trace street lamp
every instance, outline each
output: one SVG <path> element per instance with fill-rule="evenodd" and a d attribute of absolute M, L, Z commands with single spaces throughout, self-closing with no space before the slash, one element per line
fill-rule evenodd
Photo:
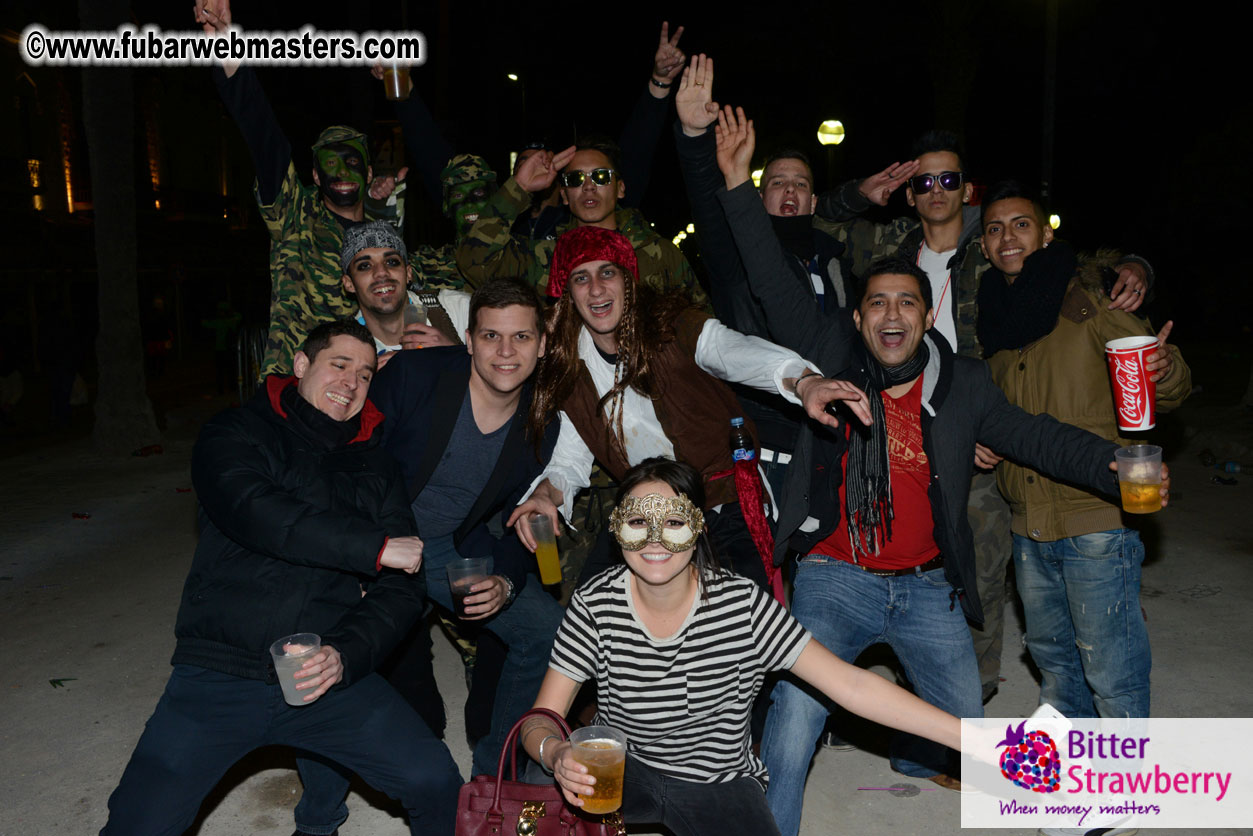
<path fill-rule="evenodd" d="M 841 122 L 837 120 L 826 120 L 821 123 L 817 132 L 817 137 L 820 144 L 825 145 L 837 145 L 843 142 L 845 138 L 845 129 Z"/>
<path fill-rule="evenodd" d="M 527 137 L 526 89 L 518 74 L 513 72 L 508 72 L 505 77 L 511 82 L 518 84 L 520 100 L 520 116 L 519 123 L 523 137 Z M 511 157 L 511 171 L 514 161 Z"/>

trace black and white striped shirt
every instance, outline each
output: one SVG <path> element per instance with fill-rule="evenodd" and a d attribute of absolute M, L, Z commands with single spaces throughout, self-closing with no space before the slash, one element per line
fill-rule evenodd
<path fill-rule="evenodd" d="M 749 723 L 751 707 L 767 672 L 791 667 L 811 635 L 765 591 L 749 580 L 733 574 L 705 576 L 686 619 L 671 638 L 657 639 L 640 620 L 632 599 L 629 568 L 620 564 L 596 576 L 575 593 L 557 635 L 549 667 L 576 681 L 597 680 L 598 723 L 618 728 L 628 736 L 630 752 L 646 764 L 675 777 L 705 783 L 721 783 L 749 775 L 765 785 L 766 769 L 750 750 Z"/>

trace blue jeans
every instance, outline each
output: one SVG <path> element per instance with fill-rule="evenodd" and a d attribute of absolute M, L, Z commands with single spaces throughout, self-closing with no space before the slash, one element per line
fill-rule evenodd
<path fill-rule="evenodd" d="M 484 623 L 507 645 L 508 651 L 497 689 L 489 734 L 478 741 L 473 752 L 472 774 L 496 774 L 498 759 L 509 731 L 522 714 L 531 708 L 547 670 L 555 636 L 564 614 L 564 609 L 533 580 L 523 586 L 512 603 Z M 348 779 L 341 772 L 315 760 L 297 761 L 305 791 L 294 812 L 297 828 L 310 834 L 330 834 L 348 816 L 343 801 L 347 793 Z M 452 536 L 430 539 L 424 543 L 423 564 L 429 598 L 451 613 L 453 606 L 446 570 L 448 562 L 462 558 L 454 549 Z"/>
<path fill-rule="evenodd" d="M 411 833 L 453 835 L 461 778 L 447 747 L 433 735 L 405 700 L 376 673 L 347 687 L 332 689 L 306 707 L 287 706 L 279 685 L 237 677 L 191 665 L 176 665 L 164 691 L 108 804 L 110 818 L 101 833 L 128 836 L 178 836 L 191 825 L 203 800 L 229 767 L 255 748 L 277 744 L 303 749 L 345 765 L 373 787 L 400 801 L 408 811 Z"/>
<path fill-rule="evenodd" d="M 878 577 L 845 562 L 815 554 L 800 560 L 795 579 L 792 614 L 820 643 L 849 664 L 873 644 L 886 643 L 892 648 L 920 698 L 958 717 L 982 718 L 980 681 L 969 629 L 942 568 L 898 577 Z M 830 709 L 830 703 L 807 686 L 803 688 L 786 679 L 775 685 L 760 752 L 770 775 L 766 799 L 783 835 L 792 836 L 799 832 L 804 786 L 817 741 Z M 914 778 L 950 772 L 948 749 L 910 735 L 898 735 L 892 745 L 892 769 Z"/>
<path fill-rule="evenodd" d="M 1013 539 L 1017 584 L 1026 614 L 1026 645 L 1043 678 L 1040 698 L 1070 718 L 1149 717 L 1151 651 L 1139 600 L 1144 547 L 1136 530 L 1116 529 L 1049 542 L 1038 542 L 1016 534 Z"/>

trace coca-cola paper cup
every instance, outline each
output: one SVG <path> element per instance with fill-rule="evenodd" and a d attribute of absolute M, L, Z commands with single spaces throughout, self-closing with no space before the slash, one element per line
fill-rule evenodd
<path fill-rule="evenodd" d="M 1123 431 L 1141 431 L 1151 429 L 1155 426 L 1155 383 L 1150 379 L 1146 366 L 1146 357 L 1154 352 L 1159 344 L 1157 338 L 1152 336 L 1138 336 L 1115 339 L 1107 342 L 1105 347 L 1119 429 Z"/>

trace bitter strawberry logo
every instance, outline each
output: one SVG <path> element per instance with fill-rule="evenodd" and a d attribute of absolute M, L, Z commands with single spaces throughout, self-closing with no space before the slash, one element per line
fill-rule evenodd
<path fill-rule="evenodd" d="M 1057 746 L 1047 733 L 1036 730 L 1025 732 L 1026 720 L 1015 729 L 1011 725 L 1007 726 L 1005 739 L 996 745 L 1005 747 L 1001 753 L 999 762 L 1003 776 L 1014 784 L 1034 792 L 1051 793 L 1059 790 L 1060 774 L 1060 760 Z"/>

